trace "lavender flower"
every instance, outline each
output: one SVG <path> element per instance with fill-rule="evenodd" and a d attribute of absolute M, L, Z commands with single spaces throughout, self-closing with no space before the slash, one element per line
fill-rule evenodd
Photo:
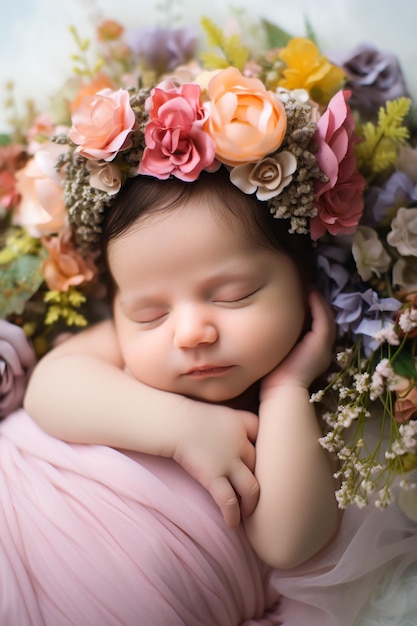
<path fill-rule="evenodd" d="M 188 62 L 195 54 L 198 39 L 196 30 L 192 27 L 188 27 L 176 30 L 151 26 L 127 30 L 125 34 L 126 41 L 135 56 L 144 64 L 147 69 L 151 69 L 155 71 L 159 74 L 173 70 L 178 66 Z"/>
<path fill-rule="evenodd" d="M 371 226 L 375 225 L 379 227 L 390 219 L 393 208 L 397 208 L 402 206 L 406 207 L 413 203 L 417 202 L 417 185 L 403 172 L 396 170 L 388 179 L 382 187 L 372 186 L 369 191 L 366 198 L 364 215 L 366 224 Z"/>
<path fill-rule="evenodd" d="M 29 343 L 23 330 L 18 326 L 10 323 L 4 320 L 0 320 L 0 418 L 4 417 L 21 406 L 27 382 L 36 360 L 34 351 Z"/>
<path fill-rule="evenodd" d="M 405 81 L 397 57 L 393 54 L 381 51 L 369 44 L 364 43 L 346 55 L 334 55 L 332 60 L 340 65 L 346 73 L 347 79 L 347 87 L 351 90 L 352 94 L 350 101 L 350 106 L 359 110 L 364 114 L 373 115 L 388 100 L 392 100 L 407 95 Z"/>

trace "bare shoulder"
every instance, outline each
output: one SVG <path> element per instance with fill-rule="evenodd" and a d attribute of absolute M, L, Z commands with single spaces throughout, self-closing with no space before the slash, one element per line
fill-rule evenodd
<path fill-rule="evenodd" d="M 53 360 L 70 355 L 84 355 L 98 358 L 111 363 L 119 367 L 123 367 L 123 360 L 120 351 L 114 325 L 113 320 L 109 319 L 98 323 L 72 336 L 56 346 L 43 360 Z"/>

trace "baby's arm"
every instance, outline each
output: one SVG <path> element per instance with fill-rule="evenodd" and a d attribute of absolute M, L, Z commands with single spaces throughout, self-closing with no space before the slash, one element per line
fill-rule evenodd
<path fill-rule="evenodd" d="M 245 521 L 248 536 L 257 553 L 272 566 L 283 568 L 292 567 L 310 558 L 324 546 L 337 530 L 339 517 L 335 495 L 335 487 L 328 455 L 319 444 L 320 430 L 313 406 L 310 402 L 308 389 L 314 379 L 326 369 L 330 361 L 330 353 L 334 337 L 334 323 L 329 310 L 317 293 L 311 295 L 312 328 L 284 361 L 263 382 L 259 415 L 259 427 L 256 445 L 256 462 L 255 473 L 260 485 L 260 495 L 257 507 L 251 517 Z"/>
<path fill-rule="evenodd" d="M 258 498 L 258 484 L 252 473 L 255 461 L 254 443 L 258 422 L 257 417 L 249 413 L 199 402 L 177 395 L 146 386 L 125 373 L 112 321 L 109 320 L 80 333 L 56 347 L 39 362 L 31 378 L 25 398 L 25 408 L 43 429 L 53 436 L 70 442 L 102 444 L 159 456 L 172 457 L 209 491 L 221 510 L 229 526 L 235 526 L 239 523 L 241 510 L 245 516 L 252 512 Z"/>

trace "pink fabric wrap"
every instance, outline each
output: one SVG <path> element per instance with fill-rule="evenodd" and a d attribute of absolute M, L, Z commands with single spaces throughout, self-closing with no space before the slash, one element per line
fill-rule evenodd
<path fill-rule="evenodd" d="M 394 507 L 390 513 L 348 511 L 338 539 L 322 554 L 303 566 L 289 572 L 270 571 L 254 554 L 241 527 L 236 530 L 228 529 L 210 496 L 172 460 L 124 453 L 102 446 L 69 445 L 51 438 L 38 428 L 23 410 L 6 417 L 0 426 L 0 626 L 139 626 L 239 626 L 284 624 L 288 626 L 334 626 L 340 623 L 350 626 L 380 578 L 391 568 L 395 578 L 417 559 L 417 528 Z"/>
<path fill-rule="evenodd" d="M 267 586 L 268 570 L 255 556 L 244 536 L 242 527 L 235 531 L 228 529 L 208 494 L 173 461 L 138 455 L 126 455 L 112 449 L 100 446 L 69 445 L 51 438 L 40 430 L 23 410 L 6 418 L 0 429 L 0 622 L 2 626 L 127 625 L 177 626 L 190 625 L 275 624 L 277 617 L 264 615 L 266 607 L 274 605 L 278 596 Z"/>

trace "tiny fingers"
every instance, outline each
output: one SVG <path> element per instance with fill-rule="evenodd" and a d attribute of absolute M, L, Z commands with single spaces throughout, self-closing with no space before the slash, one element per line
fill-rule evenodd
<path fill-rule="evenodd" d="M 226 523 L 229 527 L 234 528 L 240 523 L 241 518 L 241 514 L 245 517 L 251 516 L 258 502 L 260 489 L 258 481 L 253 474 L 244 463 L 239 463 L 231 473 L 230 477 L 225 476 L 214 479 L 208 490 L 221 511 Z"/>
<path fill-rule="evenodd" d="M 215 479 L 208 489 L 217 506 L 219 507 L 227 525 L 232 528 L 237 527 L 241 518 L 239 501 L 237 495 L 228 479 L 223 476 Z"/>

